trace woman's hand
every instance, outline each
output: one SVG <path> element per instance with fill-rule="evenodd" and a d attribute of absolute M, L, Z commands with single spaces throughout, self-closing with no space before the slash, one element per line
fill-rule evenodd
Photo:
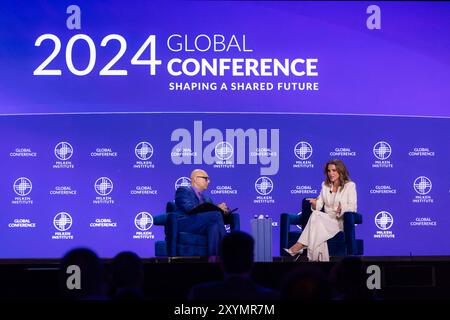
<path fill-rule="evenodd" d="M 312 207 L 315 211 L 316 209 L 317 198 L 308 198 L 307 200 L 309 201 L 312 206 Z"/>
<path fill-rule="evenodd" d="M 336 210 L 337 216 L 340 216 L 341 214 L 342 209 L 340 201 L 338 207 Z"/>

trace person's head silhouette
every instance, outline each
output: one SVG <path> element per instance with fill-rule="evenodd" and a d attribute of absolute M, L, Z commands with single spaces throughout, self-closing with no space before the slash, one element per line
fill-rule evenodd
<path fill-rule="evenodd" d="M 344 257 L 344 258 L 335 265 L 330 274 L 330 278 L 334 286 L 336 293 L 336 299 L 350 300 L 351 299 L 370 299 L 371 297 L 366 285 L 366 280 L 367 276 L 363 261 L 360 257 L 352 256 Z"/>
<path fill-rule="evenodd" d="M 298 267 L 289 273 L 283 280 L 281 290 L 281 296 L 283 300 L 299 300 L 306 301 L 329 300 L 331 296 L 329 284 L 325 275 L 317 266 L 309 266 L 306 265 Z"/>
<path fill-rule="evenodd" d="M 254 256 L 254 240 L 249 234 L 239 231 L 226 234 L 223 240 L 222 240 L 219 252 L 220 256 L 220 263 L 225 274 L 248 274 L 252 271 Z"/>
<path fill-rule="evenodd" d="M 119 299 L 128 299 L 132 300 L 137 299 L 142 299 L 143 297 L 142 289 L 143 285 L 144 273 L 142 261 L 140 257 L 133 252 L 125 251 L 115 256 L 111 264 L 111 268 L 112 284 L 114 292 L 114 298 Z"/>
<path fill-rule="evenodd" d="M 60 282 L 63 292 L 67 298 L 78 299 L 100 299 L 104 297 L 104 275 L 103 264 L 95 252 L 87 248 L 77 248 L 71 250 L 65 254 L 61 261 L 60 276 Z M 73 286 L 69 283 L 73 282 Z M 76 283 L 79 282 L 79 287 Z M 79 276 L 78 280 L 75 278 Z"/>

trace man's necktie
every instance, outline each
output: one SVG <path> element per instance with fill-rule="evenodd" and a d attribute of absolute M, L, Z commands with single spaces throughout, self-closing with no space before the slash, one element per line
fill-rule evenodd
<path fill-rule="evenodd" d="M 205 201 L 203 196 L 201 192 L 199 192 L 198 195 L 199 200 L 200 204 L 204 203 Z"/>

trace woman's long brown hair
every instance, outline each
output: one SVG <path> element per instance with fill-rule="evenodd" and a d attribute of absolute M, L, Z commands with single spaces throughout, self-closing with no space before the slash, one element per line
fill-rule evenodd
<path fill-rule="evenodd" d="M 331 165 L 335 165 L 336 169 L 339 174 L 339 186 L 342 187 L 348 182 L 351 181 L 350 176 L 349 178 L 349 173 L 345 165 L 342 160 L 336 159 L 335 159 L 328 161 L 325 165 L 324 170 L 325 178 L 326 176 L 325 182 L 326 186 L 331 184 L 331 182 L 328 176 L 328 166 Z"/>

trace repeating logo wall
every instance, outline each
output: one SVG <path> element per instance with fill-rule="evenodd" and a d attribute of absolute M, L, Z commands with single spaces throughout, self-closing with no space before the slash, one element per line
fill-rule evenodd
<path fill-rule="evenodd" d="M 62 253 L 54 248 L 69 248 L 78 245 L 91 245 L 101 256 L 110 257 L 121 250 L 132 250 L 144 257 L 154 256 L 155 241 L 165 239 L 164 228 L 154 224 L 158 215 L 165 215 L 166 203 L 174 200 L 176 188 L 191 186 L 190 173 L 195 168 L 205 169 L 211 179 L 206 193 L 217 203 L 225 202 L 231 209 L 238 208 L 242 230 L 249 232 L 249 221 L 255 216 L 270 216 L 273 220 L 273 254 L 278 255 L 280 213 L 299 213 L 303 199 L 319 196 L 324 178 L 323 165 L 332 158 L 341 158 L 349 169 L 351 178 L 357 185 L 358 211 L 363 217 L 363 223 L 356 228 L 356 238 L 364 240 L 365 255 L 450 254 L 450 247 L 445 243 L 426 236 L 421 247 L 414 246 L 408 239 L 420 237 L 420 231 L 431 227 L 436 238 L 445 236 L 449 227 L 445 213 L 449 205 L 445 200 L 450 189 L 446 173 L 449 151 L 444 137 L 450 136 L 446 119 L 396 117 L 389 120 L 395 124 L 383 129 L 384 139 L 369 129 L 383 127 L 384 117 L 358 117 L 356 123 L 353 116 L 260 115 L 144 114 L 96 115 L 94 122 L 91 115 L 56 117 L 51 116 L 9 117 L 0 118 L 0 134 L 12 137 L 4 149 L 7 155 L 14 150 L 33 152 L 35 156 L 9 156 L 6 164 L 0 167 L 0 174 L 6 178 L 0 186 L 8 200 L 0 217 L 4 243 L 18 242 L 17 232 L 33 235 L 34 246 L 25 246 L 19 251 L 2 251 L 5 258 L 57 257 Z M 54 129 L 58 126 L 72 127 L 74 134 L 62 139 Z M 328 128 L 337 123 L 344 129 L 334 136 L 319 128 Z M 5 131 L 9 122 L 14 122 L 20 135 Z M 426 146 L 432 156 L 422 147 L 417 147 L 419 141 L 434 141 Z M 93 149 L 106 154 L 114 152 L 114 156 L 92 156 Z M 103 129 L 114 127 L 105 140 Z M 39 133 L 25 129 L 34 126 L 41 128 Z M 412 149 L 426 156 L 411 156 Z M 54 136 L 54 143 L 40 136 Z M 21 147 L 25 138 L 28 146 Z M 412 130 L 420 126 L 422 131 Z M 403 132 L 409 132 L 406 139 Z"/>

